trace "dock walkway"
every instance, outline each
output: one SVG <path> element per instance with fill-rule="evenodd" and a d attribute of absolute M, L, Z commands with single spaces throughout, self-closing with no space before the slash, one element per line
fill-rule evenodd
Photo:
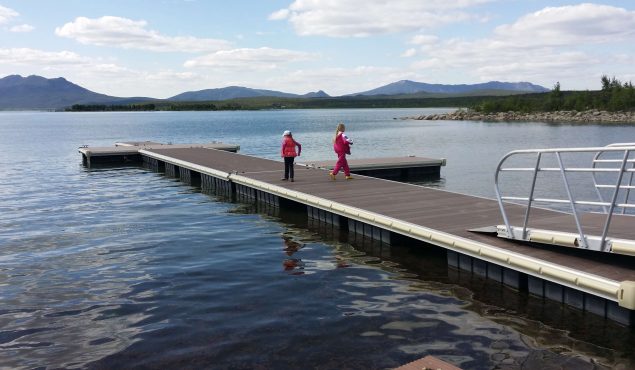
<path fill-rule="evenodd" d="M 154 148 L 140 149 L 139 153 L 153 161 L 187 171 L 188 175 L 197 174 L 252 190 L 257 194 L 280 197 L 306 206 L 310 217 L 318 212 L 331 214 L 331 222 L 337 225 L 346 224 L 348 228 L 388 242 L 392 233 L 423 241 L 448 250 L 448 264 L 496 280 L 518 289 L 526 289 L 532 294 L 543 296 L 630 325 L 634 324 L 635 296 L 635 257 L 569 249 L 561 247 L 528 245 L 469 230 L 495 226 L 503 223 L 498 205 L 495 200 L 358 175 L 352 180 L 344 180 L 343 176 L 332 182 L 324 169 L 296 166 L 295 183 L 282 181 L 283 167 L 281 162 L 206 148 Z M 532 214 L 534 227 L 575 232 L 575 225 L 568 214 L 536 208 Z M 629 216 L 616 216 L 611 227 L 611 235 L 623 239 L 635 239 L 634 219 Z M 525 207 L 508 205 L 508 216 L 515 223 L 523 220 Z M 592 213 L 581 218 L 586 228 L 601 230 L 602 226 Z"/>
<path fill-rule="evenodd" d="M 120 163 L 133 162 L 141 162 L 141 157 L 138 150 L 144 149 L 165 148 L 178 148 L 182 149 L 191 148 L 206 148 L 236 152 L 240 149 L 238 145 L 227 144 L 215 142 L 200 144 L 169 144 L 147 141 L 139 141 L 135 142 L 117 142 L 114 147 L 92 147 L 84 146 L 79 148 L 79 151 L 82 155 L 84 165 L 90 168 L 92 164 Z"/>
<path fill-rule="evenodd" d="M 348 163 L 352 173 L 381 178 L 395 180 L 405 179 L 412 180 L 419 178 L 431 178 L 440 176 L 440 168 L 446 165 L 446 159 L 441 159 L 409 156 L 407 157 L 390 157 L 366 159 L 349 158 Z M 307 163 L 303 163 L 300 159 L 298 164 L 307 166 L 320 168 L 329 170 L 333 168 L 335 161 L 314 161 Z"/>

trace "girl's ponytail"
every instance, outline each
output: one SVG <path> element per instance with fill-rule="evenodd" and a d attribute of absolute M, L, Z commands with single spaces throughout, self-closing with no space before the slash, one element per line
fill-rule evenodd
<path fill-rule="evenodd" d="M 338 123 L 335 133 L 334 140 L 333 138 L 333 142 L 334 144 L 336 140 L 339 132 L 344 132 L 345 130 L 345 125 L 342 123 Z"/>

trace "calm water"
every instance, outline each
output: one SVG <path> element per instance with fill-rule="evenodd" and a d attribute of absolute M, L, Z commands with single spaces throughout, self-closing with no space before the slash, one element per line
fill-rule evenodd
<path fill-rule="evenodd" d="M 304 215 L 276 213 L 218 199 L 177 181 L 136 167 L 84 169 L 77 148 L 81 145 L 111 145 L 117 141 L 146 140 L 180 143 L 219 141 L 240 144 L 242 153 L 277 159 L 281 132 L 289 128 L 303 145 L 303 161 L 332 158 L 330 139 L 337 121 L 344 121 L 354 142 L 353 158 L 411 155 L 448 158 L 440 179 L 426 185 L 492 198 L 492 174 L 500 157 L 512 149 L 550 147 L 601 146 L 614 142 L 635 141 L 635 126 L 409 121 L 392 119 L 436 110 L 319 110 L 246 112 L 112 113 L 0 113 L 0 368 L 70 368 L 357 369 L 393 368 L 431 353 L 466 369 L 563 367 L 572 368 L 635 368 L 635 331 L 552 303 L 522 296 L 490 282 L 448 271 L 442 252 L 411 245 L 381 246 L 308 223 Z"/>

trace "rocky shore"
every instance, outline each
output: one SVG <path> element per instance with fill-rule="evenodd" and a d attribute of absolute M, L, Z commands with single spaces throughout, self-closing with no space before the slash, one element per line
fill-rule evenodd
<path fill-rule="evenodd" d="M 462 120 L 485 121 L 497 121 L 502 122 L 515 121 L 538 122 L 595 122 L 628 123 L 635 123 L 635 112 L 631 111 L 626 112 L 624 111 L 612 112 L 596 110 L 576 111 L 562 111 L 546 112 L 524 113 L 511 111 L 487 114 L 471 110 L 460 109 L 454 112 L 437 114 L 403 117 L 400 119 L 425 120 Z"/>

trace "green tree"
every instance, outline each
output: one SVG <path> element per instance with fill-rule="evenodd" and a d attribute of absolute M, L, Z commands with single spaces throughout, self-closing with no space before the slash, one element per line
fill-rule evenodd
<path fill-rule="evenodd" d="M 559 82 L 556 82 L 552 90 L 549 95 L 546 108 L 545 110 L 549 111 L 553 111 L 562 109 L 564 101 L 564 96 Z"/>

